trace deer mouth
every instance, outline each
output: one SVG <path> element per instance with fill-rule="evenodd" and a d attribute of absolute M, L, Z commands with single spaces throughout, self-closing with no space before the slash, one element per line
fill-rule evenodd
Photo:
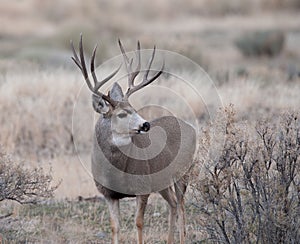
<path fill-rule="evenodd" d="M 134 129 L 133 131 L 132 129 L 132 134 L 145 134 L 148 132 L 140 129 Z"/>
<path fill-rule="evenodd" d="M 134 129 L 129 132 L 122 133 L 114 131 L 114 133 L 112 134 L 123 136 L 121 135 L 125 136 L 127 135 L 127 136 L 139 134 L 146 134 L 146 132 L 142 130 L 138 129 Z"/>
<path fill-rule="evenodd" d="M 133 134 L 141 134 L 145 133 L 145 132 L 139 129 L 134 129 L 133 132 Z"/>

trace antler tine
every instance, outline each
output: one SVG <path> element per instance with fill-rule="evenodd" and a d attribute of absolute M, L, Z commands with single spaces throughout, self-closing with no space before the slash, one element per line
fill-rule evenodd
<path fill-rule="evenodd" d="M 148 75 L 150 71 L 154 58 L 156 50 L 156 46 L 154 44 L 154 46 L 151 57 L 148 63 L 148 68 L 147 66 L 146 72 L 143 78 L 143 81 L 147 80 Z"/>
<path fill-rule="evenodd" d="M 90 64 L 91 73 L 94 81 L 94 91 L 96 86 L 97 86 L 98 82 L 95 71 L 94 72 L 95 63 L 95 59 L 97 47 L 97 44 L 96 44 L 93 50 L 91 59 Z"/>
<path fill-rule="evenodd" d="M 140 72 L 141 64 L 140 45 L 140 43 L 138 40 L 136 53 L 137 61 L 137 66 L 134 72 L 132 68 L 133 60 L 132 58 L 131 61 L 127 55 L 126 56 L 125 50 L 120 40 L 120 38 L 118 41 L 121 52 L 123 56 L 124 61 L 128 75 L 128 89 L 129 89 L 134 86 L 134 81 L 137 76 Z"/>
<path fill-rule="evenodd" d="M 95 86 L 94 90 L 97 91 L 98 91 L 101 86 L 102 86 L 108 81 L 116 75 L 120 69 L 122 65 L 121 63 L 120 65 L 117 69 L 104 79 Z"/>
<path fill-rule="evenodd" d="M 95 47 L 92 54 L 90 67 L 92 75 L 94 82 L 94 88 L 92 85 L 89 78 L 87 71 L 84 54 L 83 45 L 82 34 L 80 34 L 79 51 L 79 55 L 80 59 L 79 59 L 74 47 L 72 40 L 71 42 L 71 46 L 73 54 L 73 55 L 72 59 L 79 68 L 81 71 L 83 75 L 90 90 L 95 94 L 101 97 L 113 106 L 113 107 L 116 106 L 116 102 L 110 99 L 110 97 L 104 94 L 99 91 L 100 87 L 106 83 L 108 81 L 114 76 L 115 76 L 121 67 L 122 64 L 111 74 L 100 82 L 98 82 L 95 71 L 95 59 L 97 47 L 97 44 Z"/>
<path fill-rule="evenodd" d="M 135 53 L 136 53 L 137 61 L 137 66 L 135 72 L 132 72 L 131 75 L 131 86 L 134 86 L 134 81 L 137 76 L 140 72 L 141 66 L 141 60 L 140 47 L 140 43 L 138 40 L 137 45 L 137 49 Z"/>
<path fill-rule="evenodd" d="M 150 59 L 144 76 L 142 82 L 135 86 L 130 87 L 127 92 L 126 95 L 127 98 L 132 94 L 142 88 L 148 85 L 158 78 L 163 72 L 165 64 L 164 60 L 161 68 L 153 77 L 149 79 L 148 76 L 151 69 L 151 68 L 154 58 L 156 50 L 156 47 L 154 46 L 152 54 Z"/>
<path fill-rule="evenodd" d="M 70 42 L 73 54 L 74 57 L 71 57 L 75 64 L 78 66 L 82 73 L 85 79 L 90 90 L 93 91 L 92 85 L 91 84 L 88 78 L 86 72 L 85 74 L 82 67 L 82 63 L 79 59 L 74 47 L 72 39 Z"/>
<path fill-rule="evenodd" d="M 72 40 L 70 40 L 70 44 L 72 49 L 73 55 L 75 57 L 71 57 L 72 59 L 79 68 L 81 70 L 82 69 L 80 63 L 79 59 L 78 58 L 77 54 L 75 50 L 74 45 Z"/>
<path fill-rule="evenodd" d="M 143 80 L 143 85 L 142 87 L 146 86 L 151 83 L 159 77 L 163 72 L 165 66 L 165 62 L 163 59 L 163 63 L 161 68 L 149 81 L 148 78 L 148 74 L 146 77 L 146 73 Z M 147 73 L 149 73 L 149 70 L 147 70 Z"/>
<path fill-rule="evenodd" d="M 129 66 L 128 64 L 130 63 L 128 56 L 126 54 L 123 46 L 120 39 L 118 39 L 118 43 L 122 54 L 123 56 L 124 61 L 127 71 L 127 73 L 130 73 Z"/>
<path fill-rule="evenodd" d="M 97 47 L 97 45 L 96 45 L 93 51 L 91 59 L 91 63 L 90 66 L 92 75 L 94 82 L 95 85 L 93 90 L 94 92 L 98 92 L 99 89 L 108 81 L 115 76 L 120 69 L 122 65 L 122 64 L 112 73 L 107 77 L 103 79 L 103 80 L 99 82 L 96 75 L 95 70 L 95 59 Z"/>
<path fill-rule="evenodd" d="M 89 88 L 93 93 L 94 91 L 88 75 L 85 62 L 83 47 L 83 41 L 82 32 L 80 35 L 79 50 L 79 52 L 81 68 L 82 73 L 86 81 Z"/>
<path fill-rule="evenodd" d="M 143 78 L 143 85 L 142 87 L 147 85 L 149 84 L 158 78 L 162 73 L 164 69 L 165 63 L 163 59 L 163 63 L 161 69 L 149 80 L 148 81 L 148 76 L 153 62 L 156 50 L 156 46 L 154 46 L 153 50 L 152 55 L 149 61 L 148 67 L 145 74 Z"/>

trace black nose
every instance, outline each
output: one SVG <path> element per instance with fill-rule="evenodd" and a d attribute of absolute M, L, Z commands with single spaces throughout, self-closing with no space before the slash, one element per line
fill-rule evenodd
<path fill-rule="evenodd" d="M 141 130 L 146 132 L 150 130 L 150 123 L 148 122 L 144 122 L 141 128 Z"/>

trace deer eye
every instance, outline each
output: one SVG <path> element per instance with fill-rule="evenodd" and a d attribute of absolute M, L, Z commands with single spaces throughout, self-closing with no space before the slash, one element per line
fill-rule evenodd
<path fill-rule="evenodd" d="M 120 113 L 116 116 L 119 118 L 125 118 L 127 115 L 127 113 Z"/>

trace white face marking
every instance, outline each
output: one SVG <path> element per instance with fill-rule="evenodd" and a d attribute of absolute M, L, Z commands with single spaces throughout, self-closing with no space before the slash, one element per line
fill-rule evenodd
<path fill-rule="evenodd" d="M 132 141 L 131 142 L 131 137 L 129 136 L 123 136 L 119 134 L 115 133 L 112 133 L 112 143 L 116 146 L 122 146 L 129 145 Z"/>
<path fill-rule="evenodd" d="M 115 110 L 113 115 L 112 116 L 111 121 L 112 131 L 112 135 L 113 143 L 118 146 L 127 145 L 131 143 L 131 138 L 134 134 L 138 134 L 140 129 L 145 122 L 146 122 L 135 110 L 130 107 L 126 108 L 119 108 Z"/>

